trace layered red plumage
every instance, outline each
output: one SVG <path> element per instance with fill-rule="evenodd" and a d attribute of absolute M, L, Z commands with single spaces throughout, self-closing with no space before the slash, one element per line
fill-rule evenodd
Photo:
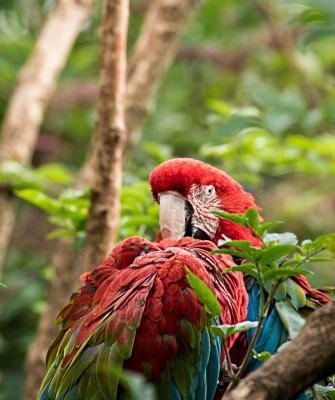
<path fill-rule="evenodd" d="M 115 247 L 101 265 L 81 277 L 86 282 L 77 293 L 73 295 L 71 301 L 59 314 L 58 322 L 63 324 L 62 332 L 52 346 L 48 356 L 50 366 L 56 358 L 59 367 L 69 374 L 72 368 L 76 368 L 75 360 L 80 360 L 87 349 L 104 343 L 104 346 L 115 346 L 125 368 L 146 374 L 149 379 L 159 383 L 173 369 L 174 364 L 181 356 L 194 361 L 195 354 L 199 358 L 201 333 L 210 322 L 210 318 L 201 302 L 191 288 L 187 279 L 186 266 L 208 286 L 218 298 L 222 312 L 220 319 L 222 323 L 233 324 L 244 320 L 247 312 L 247 297 L 241 273 L 222 274 L 223 270 L 234 264 L 230 256 L 208 253 L 218 248 L 211 242 L 185 238 L 178 241 L 167 239 L 155 244 L 137 236 L 125 240 Z M 232 336 L 227 342 L 229 349 L 233 343 L 234 339 Z M 73 343 L 72 348 L 68 343 Z"/>

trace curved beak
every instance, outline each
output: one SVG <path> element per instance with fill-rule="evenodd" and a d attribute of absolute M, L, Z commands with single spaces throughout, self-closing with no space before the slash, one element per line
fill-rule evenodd
<path fill-rule="evenodd" d="M 191 207 L 188 201 L 187 201 L 176 192 L 164 192 L 159 195 L 160 213 L 159 219 L 160 225 L 161 234 L 163 239 L 170 238 L 178 240 L 184 237 L 186 233 L 187 226 L 191 216 Z"/>

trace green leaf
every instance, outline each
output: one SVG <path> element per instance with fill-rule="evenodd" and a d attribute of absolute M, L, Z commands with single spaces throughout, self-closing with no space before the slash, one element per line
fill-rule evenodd
<path fill-rule="evenodd" d="M 326 38 L 333 38 L 335 35 L 335 27 L 331 26 L 319 26 L 315 28 L 307 31 L 304 35 L 302 35 L 298 42 L 298 44 L 304 51 L 308 45 L 317 40 L 323 39 Z"/>
<path fill-rule="evenodd" d="M 229 254 L 240 258 L 247 259 L 247 260 L 252 262 L 254 261 L 254 257 L 245 252 L 239 251 L 229 248 L 220 248 L 222 249 L 215 250 L 210 253 L 215 254 Z"/>
<path fill-rule="evenodd" d="M 240 240 L 230 240 L 226 245 L 232 248 L 237 248 L 244 251 L 248 253 L 250 251 L 251 247 L 251 243 L 250 241 Z"/>
<path fill-rule="evenodd" d="M 279 260 L 291 253 L 296 249 L 296 246 L 287 244 L 283 244 L 279 245 L 275 245 L 264 250 L 261 258 L 260 261 L 263 265 L 267 265 Z"/>
<path fill-rule="evenodd" d="M 276 302 L 275 305 L 276 309 L 284 325 L 288 331 L 291 339 L 297 336 L 302 327 L 304 326 L 305 322 L 304 318 L 300 315 L 288 301 Z"/>
<path fill-rule="evenodd" d="M 283 282 L 281 283 L 280 283 L 276 291 L 275 290 L 274 298 L 275 300 L 280 301 L 285 300 L 287 296 L 287 292 L 285 283 Z"/>
<path fill-rule="evenodd" d="M 290 259 L 281 263 L 280 264 L 280 268 L 285 268 L 294 266 L 300 262 L 300 261 L 296 260 L 298 259 L 292 258 L 294 259 Z"/>
<path fill-rule="evenodd" d="M 263 279 L 265 280 L 269 280 L 273 279 L 277 280 L 281 278 L 286 278 L 297 275 L 303 275 L 310 274 L 311 272 L 307 270 L 300 268 L 295 269 L 287 268 L 281 268 L 277 269 L 273 269 L 263 272 Z"/>
<path fill-rule="evenodd" d="M 212 332 L 216 335 L 225 339 L 231 335 L 235 334 L 236 333 L 243 332 L 251 329 L 257 327 L 258 323 L 258 321 L 246 321 L 232 325 L 227 324 L 217 325 L 219 326 L 213 325 L 212 328 Z"/>
<path fill-rule="evenodd" d="M 61 237 L 65 238 L 70 237 L 68 238 L 73 237 L 73 233 L 66 229 L 58 229 L 49 233 L 47 236 L 48 239 L 52 239 Z"/>
<path fill-rule="evenodd" d="M 223 269 L 222 273 L 236 272 L 235 271 L 246 273 L 253 276 L 257 278 L 259 278 L 259 274 L 254 264 L 241 264 L 243 265 L 231 267 L 224 270 Z"/>
<path fill-rule="evenodd" d="M 216 297 L 213 293 L 201 279 L 191 272 L 187 266 L 185 266 L 187 273 L 187 278 L 190 285 L 198 297 L 205 307 L 207 312 L 213 316 L 217 316 L 221 315 L 221 308 L 219 303 Z"/>
<path fill-rule="evenodd" d="M 247 227 L 247 225 L 245 217 L 243 214 L 231 214 L 227 212 L 220 210 L 211 211 L 222 218 L 232 221 L 244 226 Z"/>
<path fill-rule="evenodd" d="M 51 163 L 40 166 L 36 171 L 38 174 L 48 179 L 53 182 L 63 185 L 69 185 L 73 180 L 73 176 L 71 172 L 64 165 L 56 163 Z"/>
<path fill-rule="evenodd" d="M 301 287 L 301 286 L 291 279 L 288 279 L 285 283 L 288 296 L 289 296 L 292 301 L 292 302 L 296 308 L 300 308 L 306 305 L 306 295 L 304 291 Z"/>
<path fill-rule="evenodd" d="M 274 294 L 274 299 L 278 301 L 282 301 L 285 300 L 287 295 L 286 286 L 284 282 L 283 282 L 279 284 Z M 265 289 L 269 294 L 271 290 L 273 286 L 274 286 L 273 281 L 268 280 L 264 280 L 263 284 Z"/>
<path fill-rule="evenodd" d="M 328 250 L 333 254 L 331 255 L 335 256 L 335 233 L 329 233 L 331 234 L 327 234 L 320 236 L 314 240 L 313 245 L 316 249 L 320 249 L 321 250 L 323 248 Z"/>
<path fill-rule="evenodd" d="M 281 221 L 269 221 L 259 226 L 258 230 L 257 228 L 257 233 L 260 238 L 263 238 L 264 234 L 271 228 L 279 224 L 284 223 Z"/>
<path fill-rule="evenodd" d="M 334 258 L 324 257 L 309 257 L 306 261 L 306 262 L 313 263 L 330 262 L 334 262 Z"/>
<path fill-rule="evenodd" d="M 58 212 L 60 208 L 60 204 L 57 200 L 53 199 L 42 192 L 38 190 L 32 189 L 24 189 L 20 190 L 15 190 L 15 195 L 41 208 L 49 213 L 56 212 Z"/>
<path fill-rule="evenodd" d="M 6 161 L 0 164 L 0 183 L 6 185 L 10 186 L 15 189 L 33 188 L 42 190 L 45 186 L 45 182 L 42 177 L 35 173 L 35 171 L 23 166 L 19 163 L 12 161 Z"/>
<path fill-rule="evenodd" d="M 255 349 L 252 349 L 253 355 L 253 357 L 260 361 L 264 362 L 271 358 L 271 356 L 272 356 L 270 352 L 266 351 L 259 353 L 256 352 Z"/>
<path fill-rule="evenodd" d="M 262 255 L 262 250 L 256 247 L 251 246 L 251 244 L 249 241 L 237 240 L 231 240 L 227 242 L 226 242 L 224 247 L 223 247 L 219 250 L 224 250 L 223 253 L 235 255 L 249 260 L 250 261 L 254 261 L 259 259 Z M 217 251 L 215 252 L 219 252 L 221 251 Z M 237 253 L 239 254 L 234 254 Z"/>
<path fill-rule="evenodd" d="M 245 215 L 245 219 L 247 223 L 248 226 L 252 228 L 257 232 L 257 228 L 258 229 L 260 224 L 259 217 L 259 213 L 256 209 L 250 208 L 246 211 Z"/>

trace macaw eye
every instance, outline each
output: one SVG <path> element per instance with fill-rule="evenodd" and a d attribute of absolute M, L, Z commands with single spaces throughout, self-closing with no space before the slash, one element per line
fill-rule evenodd
<path fill-rule="evenodd" d="M 207 198 L 210 198 L 214 195 L 215 191 L 215 187 L 212 185 L 207 185 L 209 186 L 205 186 L 205 194 Z"/>

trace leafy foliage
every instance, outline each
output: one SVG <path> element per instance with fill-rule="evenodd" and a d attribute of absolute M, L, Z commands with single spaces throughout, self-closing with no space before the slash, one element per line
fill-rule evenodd
<path fill-rule="evenodd" d="M 224 136 L 224 144 L 214 145 L 207 144 L 202 147 L 201 152 L 204 156 L 209 156 L 223 159 L 228 168 L 240 173 L 251 182 L 255 182 L 255 176 L 260 176 L 262 171 L 277 176 L 295 173 L 303 173 L 307 175 L 326 175 L 332 177 L 335 173 L 335 139 L 333 135 L 327 133 L 316 137 L 305 137 L 306 125 L 311 129 L 315 129 L 315 125 L 312 121 L 315 110 L 310 111 L 304 103 L 303 97 L 288 93 L 281 94 L 273 90 L 264 89 L 259 95 L 258 102 L 263 104 L 264 110 L 255 107 L 243 109 L 237 109 L 218 101 L 211 103 L 219 114 L 219 118 L 215 125 L 216 135 Z M 287 133 L 288 130 L 294 128 L 297 123 L 301 124 L 300 129 L 304 131 L 304 135 L 296 133 Z M 240 155 L 236 164 L 236 154 Z M 321 114 L 319 118 L 321 123 Z M 249 171 L 247 175 L 245 171 Z"/>
<path fill-rule="evenodd" d="M 62 186 L 71 184 L 73 180 L 73 176 L 65 166 L 61 164 L 46 164 L 38 168 L 32 169 L 33 168 L 24 167 L 18 163 L 13 161 L 7 161 L 0 164 L 0 184 L 13 189 L 22 189 L 51 190 L 55 190 Z"/>
<path fill-rule="evenodd" d="M 260 293 L 259 320 L 255 322 L 249 322 L 228 326 L 212 327 L 214 333 L 225 339 L 228 335 L 233 333 L 256 328 L 242 364 L 238 373 L 233 379 L 241 378 L 251 354 L 260 361 L 267 361 L 271 356 L 269 352 L 257 353 L 253 347 L 262 328 L 262 323 L 269 311 L 273 299 L 277 300 L 275 306 L 292 340 L 306 322 L 298 310 L 306 305 L 314 309 L 316 307 L 307 297 L 303 290 L 291 277 L 300 274 L 305 275 L 311 272 L 304 267 L 311 261 L 326 262 L 335 262 L 335 233 L 323 235 L 313 241 L 307 240 L 299 244 L 296 236 L 290 232 L 279 234 L 266 232 L 269 228 L 275 226 L 278 222 L 269 222 L 261 225 L 257 210 L 250 209 L 243 215 L 231 215 L 225 212 L 215 211 L 217 215 L 247 227 L 262 240 L 264 246 L 260 249 L 253 247 L 248 241 L 228 240 L 222 243 L 223 247 L 213 252 L 234 255 L 246 261 L 223 272 L 228 273 L 235 271 L 239 271 L 250 275 L 258 281 Z M 326 251 L 330 257 L 314 257 Z M 325 387 L 324 393 L 328 392 Z"/>
<path fill-rule="evenodd" d="M 33 189 L 23 189 L 21 190 L 16 190 L 15 194 L 19 197 L 39 207 L 49 214 L 49 221 L 55 225 L 61 228 L 54 231 L 49 234 L 49 238 L 62 237 L 74 237 L 78 240 L 84 239 L 86 235 L 86 223 L 89 205 L 89 201 L 87 193 L 81 191 L 69 190 L 64 191 L 56 200 L 41 191 Z"/>
<path fill-rule="evenodd" d="M 320 236 L 313 241 L 309 240 L 305 240 L 299 246 L 297 238 L 293 233 L 288 232 L 281 234 L 267 233 L 267 230 L 278 222 L 269 222 L 262 224 L 259 222 L 258 213 L 255 209 L 250 209 L 243 215 L 230 215 L 226 212 L 216 211 L 215 213 L 224 218 L 240 223 L 253 231 L 263 242 L 263 248 L 259 249 L 251 246 L 250 242 L 244 241 L 230 240 L 225 242 L 225 247 L 214 252 L 239 256 L 249 262 L 231 268 L 232 271 L 240 271 L 247 273 L 256 278 L 260 285 L 262 287 L 273 296 L 279 300 L 284 300 L 291 291 L 291 288 L 287 285 L 292 285 L 292 281 L 288 278 L 300 274 L 306 275 L 312 273 L 304 266 L 313 261 L 324 262 L 334 262 L 335 238 L 335 233 L 332 233 Z M 328 251 L 330 257 L 314 257 L 323 251 Z M 293 297 L 289 300 L 293 303 L 300 301 Z"/>
<path fill-rule="evenodd" d="M 49 222 L 61 228 L 51 232 L 48 236 L 49 238 L 64 237 L 72 237 L 76 239 L 76 245 L 84 246 L 86 235 L 86 226 L 89 204 L 89 191 L 81 191 L 68 189 L 64 191 L 55 199 L 49 196 L 42 191 L 35 189 L 22 189 L 14 191 L 17 196 L 44 210 L 49 216 Z M 158 206 L 154 204 L 152 199 L 149 185 L 145 182 L 138 182 L 130 186 L 123 186 L 121 193 L 121 221 L 120 240 L 127 237 L 136 235 L 153 237 L 158 230 Z"/>

